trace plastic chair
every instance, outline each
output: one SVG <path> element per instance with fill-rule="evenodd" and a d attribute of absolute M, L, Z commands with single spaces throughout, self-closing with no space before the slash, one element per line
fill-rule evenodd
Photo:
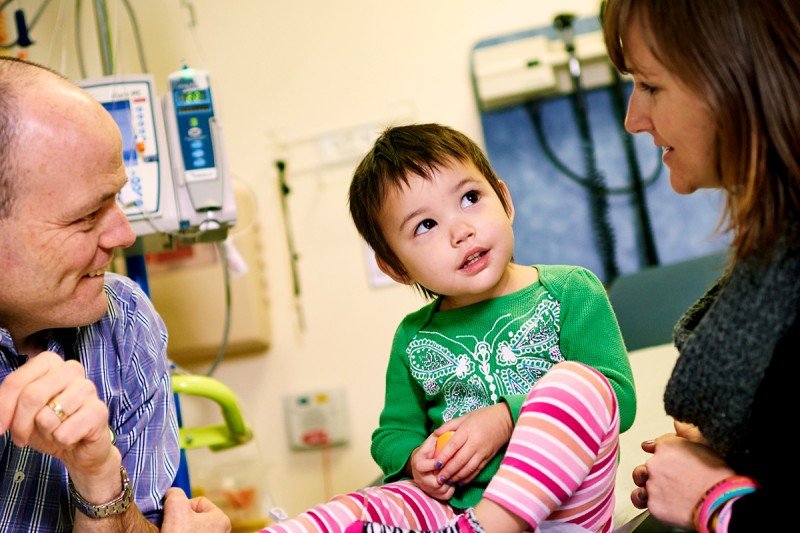
<path fill-rule="evenodd" d="M 213 452 L 244 444 L 252 439 L 252 431 L 243 419 L 237 399 L 232 390 L 217 380 L 201 375 L 172 373 L 171 378 L 179 425 L 180 463 L 173 486 L 180 488 L 191 498 L 192 492 L 186 450 L 208 446 Z M 224 424 L 196 427 L 186 427 L 183 423 L 179 398 L 180 394 L 202 397 L 213 401 L 219 405 L 223 416 Z"/>
<path fill-rule="evenodd" d="M 206 448 L 217 451 L 241 445 L 251 440 L 253 436 L 251 428 L 245 423 L 238 405 L 238 400 L 232 390 L 220 382 L 212 378 L 200 375 L 190 374 L 172 374 L 172 386 L 175 394 L 183 394 L 210 399 L 219 405 L 224 420 L 224 424 L 196 427 L 180 427 L 179 434 L 181 449 Z"/>
<path fill-rule="evenodd" d="M 674 325 L 683 313 L 704 294 L 723 273 L 729 252 L 725 251 L 671 264 L 645 268 L 635 273 L 620 276 L 610 286 L 608 290 L 609 299 L 616 314 L 628 351 L 672 342 Z"/>
<path fill-rule="evenodd" d="M 252 439 L 252 431 L 244 421 L 240 411 L 237 398 L 230 388 L 218 381 L 206 376 L 174 373 L 174 364 L 171 378 L 179 426 L 180 460 L 173 486 L 183 489 L 187 496 L 191 497 L 191 484 L 186 453 L 187 449 L 206 447 L 216 451 L 244 444 Z M 220 406 L 225 424 L 220 425 L 207 426 L 196 428 L 186 428 L 183 424 L 179 394 L 203 397 L 212 400 Z M 127 275 L 139 284 L 143 291 L 149 296 L 150 292 L 145 260 L 142 254 L 131 254 L 126 257 Z"/>

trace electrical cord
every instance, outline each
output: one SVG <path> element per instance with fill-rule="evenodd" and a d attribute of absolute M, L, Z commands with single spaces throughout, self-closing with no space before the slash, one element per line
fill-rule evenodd
<path fill-rule="evenodd" d="M 555 17 L 553 25 L 561 33 L 569 59 L 568 67 L 573 89 L 570 101 L 580 137 L 586 176 L 578 174 L 561 161 L 550 144 L 544 131 L 542 116 L 542 102 L 538 100 L 528 101 L 525 106 L 536 137 L 546 157 L 559 172 L 588 191 L 590 210 L 592 217 L 593 231 L 606 275 L 606 283 L 613 281 L 619 274 L 615 256 L 615 236 L 609 220 L 608 195 L 633 195 L 636 206 L 636 213 L 639 220 L 640 242 L 644 249 L 643 258 L 647 265 L 655 265 L 659 262 L 644 190 L 655 182 L 661 174 L 663 164 L 660 159 L 654 172 L 647 179 L 643 179 L 632 138 L 624 128 L 626 105 L 625 87 L 619 74 L 612 68 L 611 103 L 630 174 L 630 186 L 610 188 L 606 185 L 604 176 L 597 166 L 595 146 L 591 134 L 586 96 L 580 80 L 581 74 L 580 63 L 576 55 L 572 30 L 573 15 L 562 14 Z"/>
<path fill-rule="evenodd" d="M 576 183 L 587 188 L 591 186 L 589 180 L 579 175 L 560 160 L 550 144 L 544 131 L 541 107 L 542 103 L 537 100 L 533 100 L 526 103 L 526 108 L 537 139 L 545 155 L 551 163 L 555 166 L 557 170 Z M 617 187 L 609 187 L 603 184 L 599 187 L 605 194 L 612 195 L 628 195 L 633 193 L 635 189 L 631 186 Z M 642 180 L 642 185 L 645 189 L 656 182 L 660 174 L 662 166 L 660 158 L 658 165 L 653 174 L 646 179 Z M 624 137 L 631 139 L 628 133 L 623 131 Z"/>
<path fill-rule="evenodd" d="M 133 35 L 142 72 L 148 72 L 148 70 L 145 58 L 142 41 L 137 18 L 129 0 L 121 0 L 127 12 L 132 27 Z"/>
<path fill-rule="evenodd" d="M 221 362 L 225 354 L 229 340 L 230 332 L 232 310 L 231 299 L 231 290 L 230 269 L 228 263 L 228 258 L 224 243 L 215 243 L 215 248 L 218 252 L 223 271 L 225 291 L 225 310 L 226 308 L 224 327 L 222 339 L 219 350 L 215 359 L 206 374 L 208 377 L 212 377 L 217 368 Z"/>
<path fill-rule="evenodd" d="M 44 0 L 34 15 L 29 25 L 29 29 L 33 29 L 36 26 L 44 11 L 51 2 L 53 0 Z"/>
<path fill-rule="evenodd" d="M 82 43 L 82 0 L 75 0 L 74 19 L 75 44 L 78 66 L 81 78 L 87 78 L 88 76 L 84 58 Z M 125 8 L 130 21 L 139 61 L 142 72 L 148 72 L 138 21 L 132 6 L 128 0 L 123 0 L 123 4 Z M 29 30 L 33 28 L 43 11 L 52 0 L 45 0 L 29 25 Z M 6 0 L 0 7 L 0 11 L 7 4 L 13 0 Z M 9 46 L 0 45 L 0 48 L 5 48 Z"/>
<path fill-rule="evenodd" d="M 570 99 L 579 132 L 587 175 L 585 179 L 588 185 L 590 211 L 592 216 L 592 226 L 603 267 L 606 283 L 611 283 L 619 274 L 619 268 L 616 261 L 614 232 L 609 219 L 608 195 L 604 192 L 605 186 L 604 177 L 597 167 L 596 152 L 590 129 L 586 96 L 581 83 L 581 68 L 575 52 L 572 24 L 574 16 L 569 14 L 555 16 L 554 26 L 561 32 L 569 58 L 569 71 L 573 89 Z"/>
<path fill-rule="evenodd" d="M 614 67 L 610 68 L 612 76 L 611 94 L 612 108 L 617 119 L 616 124 L 621 139 L 630 173 L 630 181 L 637 215 L 639 222 L 640 240 L 643 247 L 644 263 L 649 266 L 655 266 L 659 264 L 659 260 L 651 223 L 644 184 L 632 137 L 626 130 L 624 126 L 626 111 L 626 97 L 623 83 L 619 74 Z M 660 157 L 659 162 L 655 178 L 659 177 L 662 164 Z"/>
<path fill-rule="evenodd" d="M 76 55 L 80 72 L 83 79 L 87 78 L 87 73 L 85 65 L 82 44 L 81 46 L 82 38 L 81 14 L 82 6 L 82 0 L 76 0 L 75 5 L 74 17 L 75 31 L 76 39 L 75 37 Z"/>

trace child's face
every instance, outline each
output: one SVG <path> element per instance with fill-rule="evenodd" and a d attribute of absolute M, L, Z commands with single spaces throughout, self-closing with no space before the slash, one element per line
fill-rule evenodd
<path fill-rule="evenodd" d="M 407 276 L 401 277 L 379 259 L 378 263 L 385 272 L 399 282 L 409 284 L 417 283 L 444 297 L 443 305 L 448 308 L 459 307 L 501 295 L 508 280 L 508 271 L 514 248 L 513 223 L 513 207 L 505 183 L 499 182 L 511 213 L 506 213 L 499 198 L 487 180 L 472 163 L 453 161 L 448 167 L 435 170 L 430 181 L 415 175 L 409 176 L 409 184 L 389 191 L 380 214 L 380 225 L 389 245 L 406 269 Z"/>

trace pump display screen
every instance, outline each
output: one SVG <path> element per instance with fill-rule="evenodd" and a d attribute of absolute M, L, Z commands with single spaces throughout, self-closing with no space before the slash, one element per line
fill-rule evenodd
<path fill-rule="evenodd" d="M 125 166 L 129 166 L 136 165 L 137 161 L 136 139 L 134 133 L 131 115 L 131 109 L 129 100 L 120 100 L 111 102 L 102 102 L 103 107 L 109 112 L 121 131 L 122 139 L 123 159 Z"/>
<path fill-rule="evenodd" d="M 209 98 L 208 90 L 191 90 L 177 94 L 177 102 L 180 104 L 194 104 L 204 102 L 208 102 Z"/>

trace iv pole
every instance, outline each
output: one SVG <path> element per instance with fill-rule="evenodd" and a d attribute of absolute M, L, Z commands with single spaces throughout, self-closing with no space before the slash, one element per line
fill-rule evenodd
<path fill-rule="evenodd" d="M 95 18 L 99 42 L 103 75 L 108 76 L 114 74 L 114 66 L 110 32 L 108 26 L 108 14 L 106 0 L 94 0 Z M 126 256 L 127 275 L 138 284 L 146 295 L 150 298 L 150 291 L 144 253 L 131 253 Z M 182 489 L 191 498 L 191 486 L 188 465 L 185 448 L 180 448 L 180 462 L 173 485 Z M 183 427 L 179 398 L 178 394 L 173 392 L 177 417 L 179 427 Z"/>

